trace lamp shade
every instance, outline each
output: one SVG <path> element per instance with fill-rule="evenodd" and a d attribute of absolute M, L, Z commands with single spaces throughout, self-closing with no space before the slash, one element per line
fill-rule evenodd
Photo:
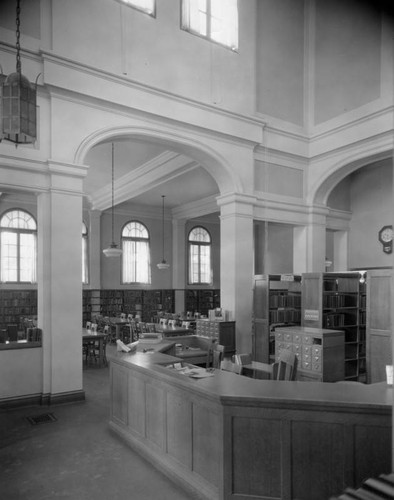
<path fill-rule="evenodd" d="M 122 249 L 117 248 L 117 245 L 113 243 L 108 247 L 109 248 L 103 249 L 103 252 L 106 257 L 119 257 L 123 254 Z"/>

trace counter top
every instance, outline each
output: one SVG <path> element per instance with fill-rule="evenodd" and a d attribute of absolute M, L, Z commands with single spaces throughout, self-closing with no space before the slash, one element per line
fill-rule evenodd
<path fill-rule="evenodd" d="M 159 379 L 171 380 L 172 384 L 179 385 L 183 387 L 187 386 L 190 391 L 195 391 L 208 398 L 218 399 L 227 405 L 239 405 L 241 401 L 249 406 L 297 407 L 297 409 L 319 407 L 329 411 L 331 406 L 337 412 L 341 407 L 348 411 L 352 408 L 359 413 L 377 412 L 388 413 L 392 412 L 393 389 L 384 382 L 370 385 L 345 383 L 272 381 L 253 379 L 233 373 L 221 370 L 214 370 L 214 376 L 201 379 L 190 378 L 166 367 L 166 365 L 176 362 L 183 362 L 180 358 L 156 352 L 146 353 L 120 353 L 110 345 L 107 349 L 107 358 L 111 361 L 127 366 L 134 367 L 140 371 L 148 370 Z"/>

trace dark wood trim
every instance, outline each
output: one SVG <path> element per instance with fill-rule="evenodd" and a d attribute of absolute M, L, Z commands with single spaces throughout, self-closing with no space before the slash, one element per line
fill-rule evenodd
<path fill-rule="evenodd" d="M 85 391 L 80 390 L 71 392 L 56 394 L 53 395 L 49 394 L 36 394 L 32 395 L 8 398 L 0 399 L 0 409 L 11 409 L 32 406 L 48 406 L 57 404 L 61 404 L 81 402 L 85 402 Z"/>

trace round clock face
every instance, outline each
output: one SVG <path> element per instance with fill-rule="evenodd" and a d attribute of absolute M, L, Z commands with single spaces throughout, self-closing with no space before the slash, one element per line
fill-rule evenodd
<path fill-rule="evenodd" d="M 393 229 L 390 227 L 388 226 L 383 228 L 382 229 L 380 233 L 380 237 L 383 242 L 387 243 L 393 240 Z"/>

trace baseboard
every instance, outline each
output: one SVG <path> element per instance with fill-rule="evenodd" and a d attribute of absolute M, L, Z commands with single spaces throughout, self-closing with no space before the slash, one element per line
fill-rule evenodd
<path fill-rule="evenodd" d="M 76 391 L 68 392 L 53 394 L 41 394 L 41 405 L 55 405 L 73 403 L 78 402 L 85 401 L 85 390 L 80 390 Z"/>
<path fill-rule="evenodd" d="M 38 394 L 0 399 L 0 409 L 10 409 L 34 406 L 46 406 L 79 402 L 85 401 L 85 391 L 79 390 L 65 393 L 53 394 Z"/>

